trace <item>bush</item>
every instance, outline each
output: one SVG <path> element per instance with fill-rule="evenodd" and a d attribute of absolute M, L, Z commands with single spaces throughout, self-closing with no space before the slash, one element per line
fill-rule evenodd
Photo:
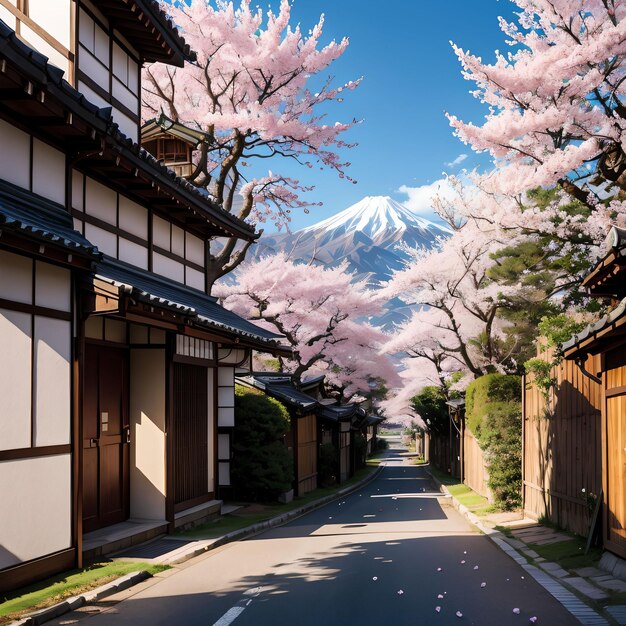
<path fill-rule="evenodd" d="M 335 483 L 337 479 L 337 451 L 335 447 L 332 443 L 325 443 L 320 448 L 320 455 L 318 473 L 321 486 L 329 486 Z"/>
<path fill-rule="evenodd" d="M 381 451 L 386 450 L 389 448 L 389 442 L 385 439 L 381 438 L 377 438 L 376 449 Z"/>
<path fill-rule="evenodd" d="M 233 456 L 231 477 L 234 490 L 238 497 L 255 501 L 273 501 L 280 494 L 291 489 L 293 480 L 293 460 L 283 440 L 290 427 L 290 420 L 286 408 L 276 400 L 260 393 L 237 386 L 235 394 L 235 425 L 233 439 Z"/>
<path fill-rule="evenodd" d="M 444 392 L 441 387 L 433 386 L 426 386 L 415 396 L 411 400 L 411 405 L 414 410 L 424 421 L 432 432 L 443 434 L 449 433 L 449 417 Z"/>
<path fill-rule="evenodd" d="M 489 468 L 489 485 L 497 505 L 506 509 L 518 507 L 521 501 L 521 429 L 522 422 L 521 405 L 521 381 L 519 377 L 496 374 L 490 374 L 474 381 L 468 386 L 466 394 L 466 426 L 475 436 L 486 457 Z"/>

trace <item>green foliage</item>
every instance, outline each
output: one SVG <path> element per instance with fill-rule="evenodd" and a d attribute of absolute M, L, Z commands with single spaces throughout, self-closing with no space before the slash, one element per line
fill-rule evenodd
<path fill-rule="evenodd" d="M 355 450 L 354 448 L 355 460 L 355 469 L 359 469 L 365 467 L 366 463 L 367 449 L 367 442 L 365 437 L 360 432 L 355 434 L 354 441 Z"/>
<path fill-rule="evenodd" d="M 334 484 L 337 479 L 337 451 L 335 446 L 331 443 L 326 443 L 320 446 L 320 452 L 318 474 L 321 486 L 328 486 Z"/>
<path fill-rule="evenodd" d="M 540 390 L 548 406 L 551 392 L 555 387 L 557 381 L 553 374 L 553 368 L 561 363 L 562 357 L 559 351 L 560 345 L 582 330 L 586 324 L 574 320 L 565 314 L 556 315 L 543 317 L 538 326 L 539 334 L 546 339 L 540 345 L 543 356 L 532 358 L 524 363 L 526 373 L 533 375 L 533 384 Z M 551 348 L 555 348 L 552 358 L 547 355 Z"/>
<path fill-rule="evenodd" d="M 381 438 L 377 438 L 376 449 L 379 450 L 387 450 L 389 447 L 389 442 L 385 439 Z"/>
<path fill-rule="evenodd" d="M 293 477 L 293 460 L 283 441 L 285 434 L 289 431 L 290 421 L 288 413 L 284 406 L 274 399 L 252 390 L 237 386 L 235 393 L 235 424 L 233 446 L 232 479 L 234 489 L 238 496 L 245 499 L 266 501 L 276 499 L 279 494 L 292 488 Z"/>
<path fill-rule="evenodd" d="M 431 431 L 443 434 L 449 432 L 449 420 L 445 394 L 442 388 L 437 386 L 426 386 L 415 396 L 411 400 L 411 405 L 413 409 L 424 421 L 428 426 Z"/>
<path fill-rule="evenodd" d="M 491 374 L 472 381 L 466 391 L 466 427 L 475 435 L 481 448 L 485 452 L 486 460 L 489 466 L 489 485 L 497 505 L 506 509 L 514 508 L 520 504 L 521 492 L 521 429 L 522 425 L 521 404 L 521 379 L 517 376 L 507 376 L 499 374 Z"/>

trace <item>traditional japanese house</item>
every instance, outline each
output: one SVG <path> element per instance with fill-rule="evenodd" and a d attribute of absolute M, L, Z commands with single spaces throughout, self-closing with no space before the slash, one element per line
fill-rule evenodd
<path fill-rule="evenodd" d="M 573 337 L 562 346 L 565 359 L 574 360 L 583 373 L 600 384 L 601 390 L 600 405 L 601 409 L 602 469 L 603 517 L 602 521 L 604 545 L 609 550 L 626 559 L 626 443 L 626 230 L 614 227 L 609 234 L 606 244 L 606 252 L 582 283 L 590 295 L 611 300 L 613 307 L 611 312 Z M 599 359 L 588 359 L 588 355 L 599 355 Z M 595 364 L 594 371 L 588 371 L 588 366 Z"/>
<path fill-rule="evenodd" d="M 346 405 L 331 405 L 323 406 L 320 414 L 321 420 L 321 443 L 331 443 L 335 448 L 337 456 L 336 464 L 337 470 L 337 482 L 342 483 L 354 474 L 353 442 L 353 433 L 352 424 L 358 409 L 357 404 L 348 404 Z"/>
<path fill-rule="evenodd" d="M 251 349 L 278 351 L 277 337 L 224 310 L 207 292 L 204 268 L 208 240 L 223 236 L 250 241 L 257 237 L 251 227 L 228 214 L 138 146 L 141 63 L 152 60 L 179 65 L 194 55 L 154 0 L 32 0 L 28 2 L 0 0 L 0 89 L 0 340 L 3 350 L 0 379 L 0 591 L 83 563 L 83 550 L 93 557 L 105 551 L 108 537 L 115 536 L 114 548 L 219 511 L 218 482 L 228 483 L 228 465 L 218 464 L 218 429 L 234 423 L 234 369 L 248 366 Z"/>
<path fill-rule="evenodd" d="M 294 465 L 294 495 L 301 496 L 317 488 L 318 484 L 318 414 L 320 406 L 315 399 L 299 390 L 289 374 L 275 373 L 255 373 L 249 376 L 238 377 L 237 381 L 241 384 L 261 390 L 267 395 L 280 401 L 288 410 L 290 417 L 290 429 L 285 442 L 292 453 Z"/>
<path fill-rule="evenodd" d="M 369 413 L 367 416 L 365 423 L 364 435 L 366 439 L 366 450 L 368 456 L 373 454 L 377 451 L 379 438 L 378 437 L 378 431 L 380 424 L 384 421 L 384 417 Z"/>

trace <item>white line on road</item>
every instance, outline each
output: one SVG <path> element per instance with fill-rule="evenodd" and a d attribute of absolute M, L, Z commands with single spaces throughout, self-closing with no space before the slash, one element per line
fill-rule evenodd
<path fill-rule="evenodd" d="M 419 499 L 427 499 L 450 498 L 450 494 L 438 493 L 409 494 L 398 494 L 380 494 L 369 496 L 372 498 L 379 498 L 412 499 L 418 498 Z"/>
<path fill-rule="evenodd" d="M 213 626 L 228 626 L 238 618 L 245 609 L 245 607 L 239 606 L 235 606 L 228 610 L 218 621 L 213 624 Z"/>

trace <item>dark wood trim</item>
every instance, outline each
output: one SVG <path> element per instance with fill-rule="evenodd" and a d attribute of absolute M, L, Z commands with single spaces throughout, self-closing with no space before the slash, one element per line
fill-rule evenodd
<path fill-rule="evenodd" d="M 60 444 L 58 445 L 43 446 L 5 450 L 0 450 L 0 462 L 21 459 L 36 458 L 46 456 L 52 456 L 66 454 L 70 454 L 72 451 L 72 444 Z"/>
<path fill-rule="evenodd" d="M 3 592 L 14 590 L 57 573 L 65 571 L 74 568 L 76 563 L 76 551 L 73 547 L 5 569 L 0 572 L 0 593 Z"/>
<path fill-rule="evenodd" d="M 173 418 L 174 410 L 173 404 L 174 398 L 173 386 L 174 376 L 173 370 L 174 366 L 172 356 L 175 351 L 175 336 L 171 334 L 167 338 L 165 353 L 166 362 L 165 417 L 166 454 L 165 461 L 166 485 L 166 519 L 168 522 L 168 532 L 172 534 L 175 530 L 175 508 L 174 504 L 175 494 L 175 481 L 173 461 L 174 457 L 175 431 L 175 426 Z"/>
<path fill-rule="evenodd" d="M 31 260 L 31 303 L 26 311 L 20 311 L 30 315 L 30 387 L 30 447 L 35 448 L 35 408 L 36 404 L 35 385 L 36 354 L 35 345 L 35 316 L 34 312 L 36 299 L 37 260 Z M 5 304 L 10 304 L 10 301 L 6 301 Z"/>
<path fill-rule="evenodd" d="M 181 355 L 174 353 L 172 357 L 173 362 L 178 363 L 191 365 L 204 367 L 209 368 L 213 368 L 217 366 L 215 360 L 205 359 Z"/>
<path fill-rule="evenodd" d="M 73 408 L 72 432 L 73 436 L 73 457 L 72 461 L 73 479 L 73 515 L 72 524 L 74 543 L 77 550 L 77 567 L 83 567 L 83 444 L 83 421 L 82 416 L 85 342 L 84 321 L 77 313 L 76 318 L 76 336 L 74 346 L 74 353 Z M 80 292 L 76 289 L 76 311 L 82 311 Z"/>
<path fill-rule="evenodd" d="M 174 505 L 174 512 L 179 513 L 214 499 L 214 492 L 208 492 L 203 495 L 196 498 L 179 503 Z"/>
<path fill-rule="evenodd" d="M 123 349 L 130 349 L 130 346 L 124 343 L 120 343 L 116 342 L 93 338 L 85 336 L 85 344 L 91 344 L 105 347 L 109 347 Z"/>
<path fill-rule="evenodd" d="M 619 386 L 614 388 L 606 389 L 605 392 L 605 396 L 606 398 L 610 398 L 623 395 L 626 395 L 626 386 Z"/>
<path fill-rule="evenodd" d="M 54 309 L 12 301 L 0 298 L 0 308 L 6 309 L 18 312 L 29 314 L 36 316 L 46 317 L 71 322 L 72 320 L 72 312 L 59 311 Z M 33 281 L 33 293 L 34 291 L 34 279 Z M 33 268 L 35 267 L 35 263 L 33 263 Z"/>
<path fill-rule="evenodd" d="M 210 391 L 210 395 L 208 400 L 211 404 L 213 412 L 213 474 L 214 492 L 221 498 L 219 475 L 219 464 L 220 460 L 218 457 L 219 452 L 218 439 L 219 432 L 218 417 L 218 380 L 219 370 L 217 367 L 212 370 L 212 385 Z M 229 439 L 229 454 L 230 454 L 232 442 L 232 436 Z"/>
<path fill-rule="evenodd" d="M 206 271 L 204 267 L 179 255 L 168 251 L 153 244 L 153 251 L 172 260 L 177 261 L 184 265 L 203 273 Z M 171 235 L 171 227 L 170 229 L 170 237 Z"/>
<path fill-rule="evenodd" d="M 52 242 L 34 240 L 25 235 L 21 236 L 18 232 L 14 233 L 9 230 L 2 229 L 0 244 L 0 248 L 8 251 L 38 259 L 54 265 L 69 268 L 88 270 L 92 270 L 93 260 L 80 253 L 73 253 L 56 245 Z M 43 252 L 39 251 L 43 248 Z"/>

